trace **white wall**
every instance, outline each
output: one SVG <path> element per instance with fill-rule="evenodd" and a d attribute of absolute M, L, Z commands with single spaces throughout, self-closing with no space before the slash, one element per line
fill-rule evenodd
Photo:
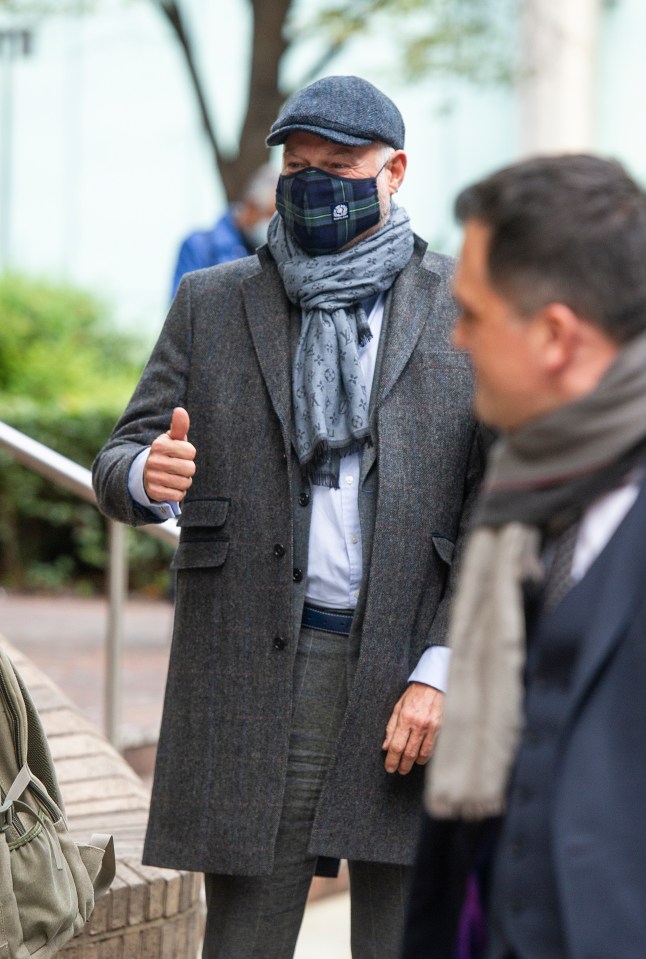
<path fill-rule="evenodd" d="M 180 54 L 167 26 L 149 0 L 103 0 L 84 18 L 50 19 L 35 25 L 35 53 L 13 64 L 10 226 L 10 266 L 32 273 L 65 278 L 94 290 L 112 302 L 118 323 L 144 330 L 151 340 L 164 320 L 177 245 L 187 230 L 210 224 L 225 202 L 215 177 Z M 456 253 L 459 236 L 450 211 L 459 187 L 520 155 L 521 145 L 519 100 L 514 91 L 478 89 L 455 81 L 429 82 L 409 88 L 402 80 L 388 39 L 354 44 L 328 71 L 360 74 L 378 85 L 398 103 L 406 120 L 409 171 L 398 201 L 409 210 L 416 229 L 438 249 Z M 640 93 L 644 86 L 646 63 L 639 48 L 646 17 L 639 0 L 619 0 L 603 14 L 597 86 L 594 99 L 593 146 L 628 157 L 641 172 L 646 164 L 642 143 Z M 248 4 L 242 0 L 189 0 L 200 35 L 202 69 L 207 73 L 218 129 L 234 146 L 244 98 L 244 69 L 248 48 Z M 0 131 L 6 128 L 7 58 L 0 79 Z M 303 66 L 297 51 L 285 65 L 287 79 L 297 77 Z M 7 182 L 7 136 L 0 145 L 0 181 Z M 299 0 L 304 8 L 321 0 Z"/>
<path fill-rule="evenodd" d="M 603 24 L 603 40 L 600 50 L 596 105 L 595 148 L 604 155 L 617 157 L 623 161 L 633 175 L 646 185 L 646 131 L 644 101 L 644 91 L 646 87 L 646 57 L 644 53 L 644 39 L 646 35 L 646 6 L 642 0 L 606 0 Z"/>
<path fill-rule="evenodd" d="M 593 148 L 595 137 L 595 114 L 601 17 L 601 0 L 523 0 L 521 17 L 523 58 L 520 84 L 521 106 L 520 150 L 525 156 L 533 153 L 589 150 Z"/>

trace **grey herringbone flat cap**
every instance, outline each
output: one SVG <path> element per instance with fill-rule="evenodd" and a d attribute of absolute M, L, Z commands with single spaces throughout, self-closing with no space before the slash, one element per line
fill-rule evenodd
<path fill-rule="evenodd" d="M 404 149 L 405 127 L 401 114 L 393 101 L 365 79 L 354 76 L 329 76 L 315 82 L 296 93 L 287 101 L 273 125 L 266 140 L 268 146 L 283 144 L 290 133 L 297 130 L 308 132 L 339 143 L 351 146 L 362 146 L 380 140 L 398 149 Z"/>

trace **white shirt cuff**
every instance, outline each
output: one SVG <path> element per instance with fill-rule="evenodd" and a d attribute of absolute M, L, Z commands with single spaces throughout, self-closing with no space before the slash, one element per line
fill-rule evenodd
<path fill-rule="evenodd" d="M 442 692 L 446 691 L 448 671 L 451 653 L 450 648 L 446 646 L 434 645 L 425 650 L 416 667 L 409 677 L 409 682 L 419 682 L 433 687 Z"/>
<path fill-rule="evenodd" d="M 128 490 L 133 500 L 147 509 L 160 520 L 166 520 L 182 513 L 178 502 L 167 502 L 159 503 L 151 501 L 145 492 L 143 480 L 143 472 L 150 450 L 150 446 L 141 451 L 131 464 L 128 480 Z"/>

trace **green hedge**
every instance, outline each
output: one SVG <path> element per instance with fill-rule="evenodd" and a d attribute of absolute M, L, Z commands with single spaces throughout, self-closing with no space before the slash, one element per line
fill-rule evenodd
<path fill-rule="evenodd" d="M 141 370 L 147 349 L 139 338 L 110 330 L 110 315 L 105 305 L 81 290 L 18 276 L 0 277 L 0 420 L 88 468 L 126 403 Z M 106 523 L 95 508 L 10 459 L 9 455 L 0 450 L 0 582 L 10 588 L 22 590 L 72 590 L 85 595 L 103 590 L 105 583 Z M 155 594 L 168 592 L 170 547 L 143 534 L 129 534 L 130 588 Z"/>

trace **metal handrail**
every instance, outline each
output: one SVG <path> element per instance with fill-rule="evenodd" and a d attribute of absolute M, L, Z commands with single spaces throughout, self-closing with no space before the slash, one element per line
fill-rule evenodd
<path fill-rule="evenodd" d="M 109 529 L 108 591 L 108 619 L 106 639 L 105 725 L 108 738 L 119 749 L 120 689 L 121 658 L 123 643 L 123 612 L 127 587 L 127 561 L 125 527 L 121 524 L 108 519 Z M 89 470 L 6 424 L 0 420 L 0 448 L 4 450 L 18 462 L 94 505 L 97 503 Z M 141 526 L 136 529 L 175 546 L 179 538 L 179 530 L 173 518 L 161 523 Z"/>

